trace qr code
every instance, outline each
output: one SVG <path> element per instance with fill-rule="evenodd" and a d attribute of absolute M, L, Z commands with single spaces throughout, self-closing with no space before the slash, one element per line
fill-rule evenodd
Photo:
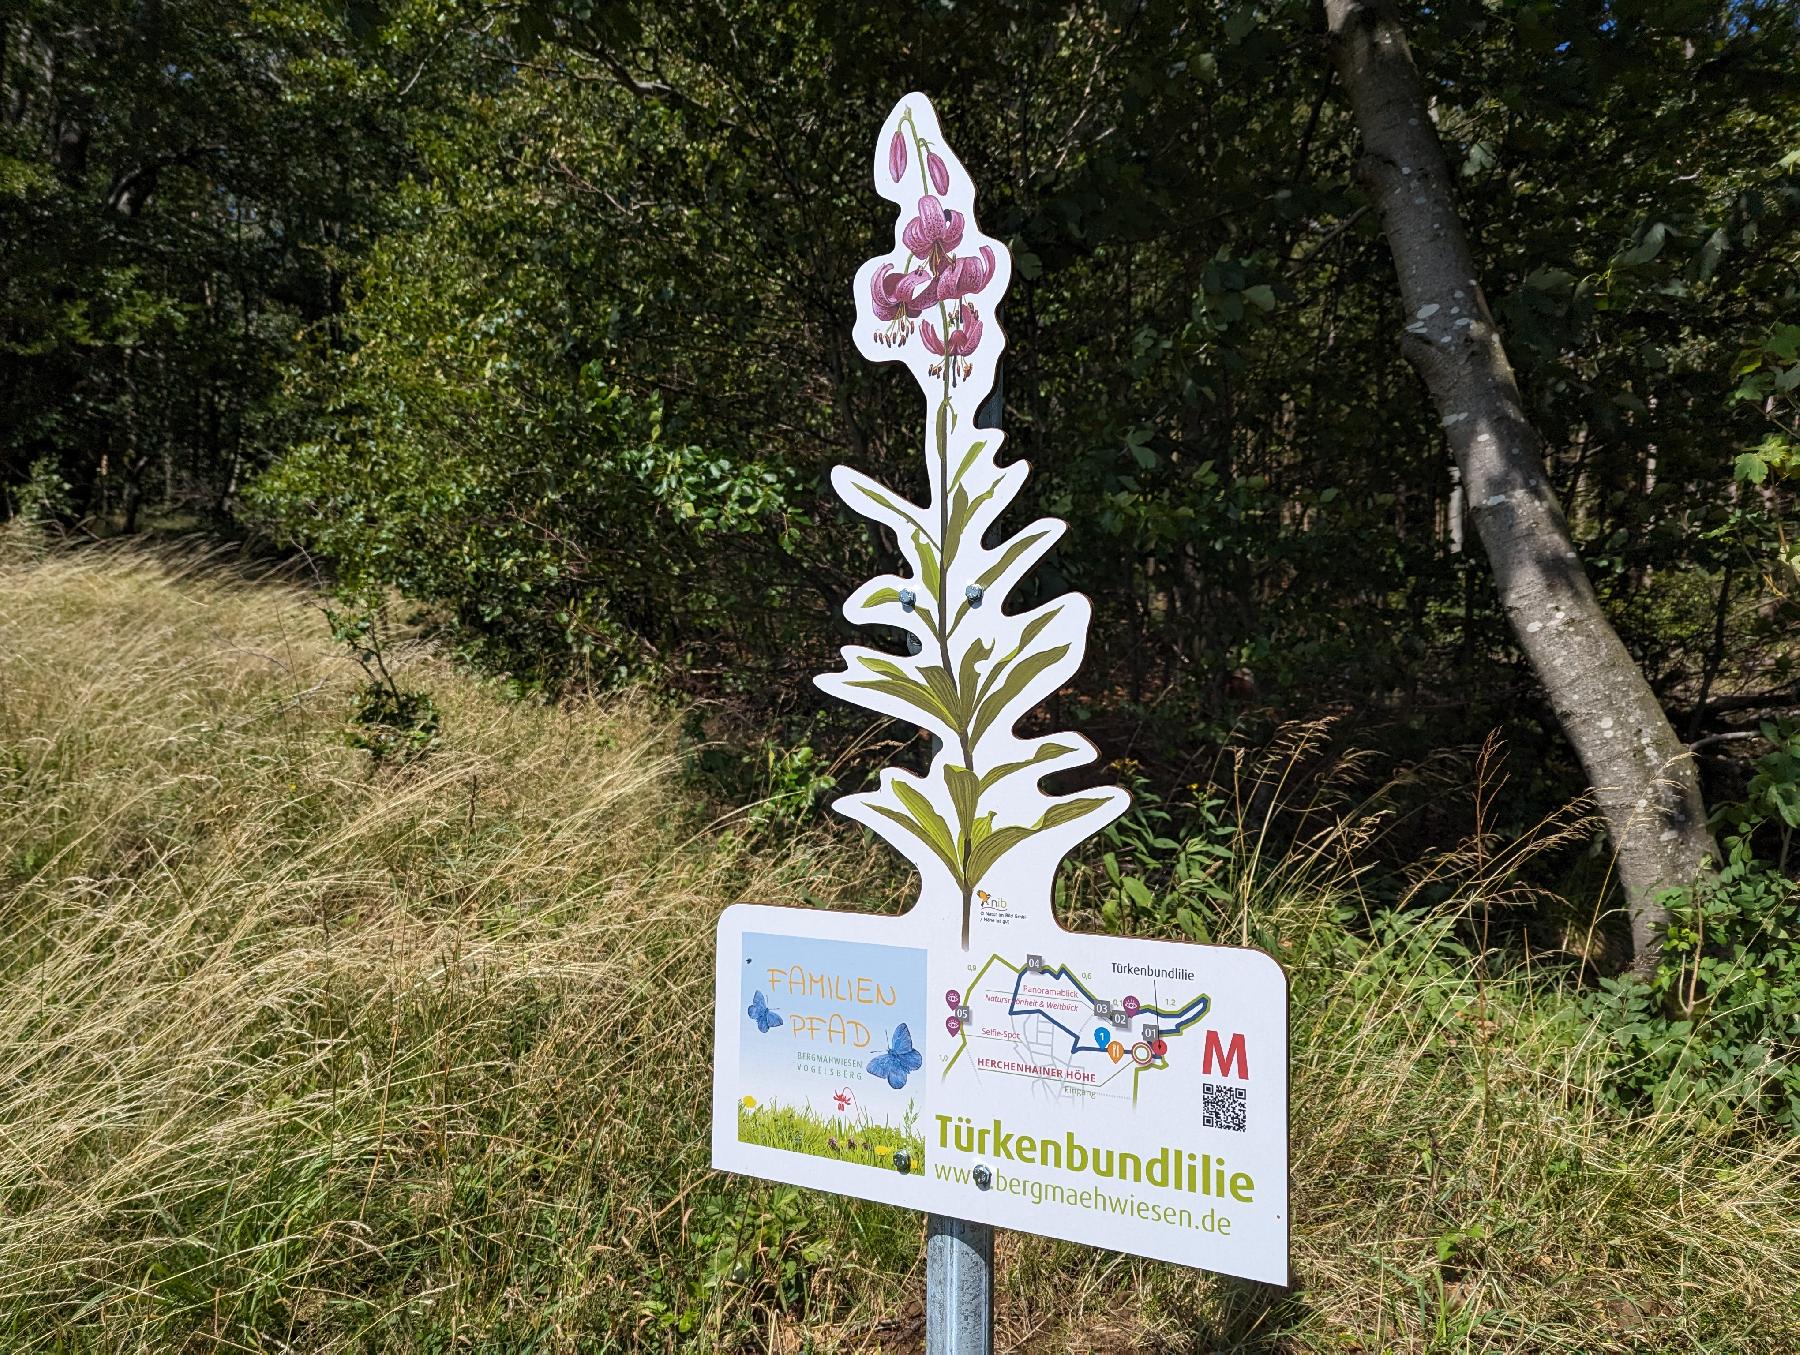
<path fill-rule="evenodd" d="M 1247 1126 L 1247 1089 L 1203 1082 L 1203 1127 L 1244 1133 Z"/>

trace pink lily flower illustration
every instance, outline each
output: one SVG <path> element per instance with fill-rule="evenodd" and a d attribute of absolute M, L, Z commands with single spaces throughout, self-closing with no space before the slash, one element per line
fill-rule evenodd
<path fill-rule="evenodd" d="M 887 325 L 877 338 L 885 345 L 892 346 L 903 342 L 912 334 L 914 320 L 936 300 L 934 280 L 929 270 L 921 266 L 901 274 L 890 264 L 883 263 L 871 280 L 871 304 L 877 318 Z"/>
<path fill-rule="evenodd" d="M 984 290 L 995 273 L 995 257 L 991 247 L 983 246 L 977 255 L 952 258 L 945 263 L 937 278 L 934 297 L 945 302 L 976 294 Z"/>
<path fill-rule="evenodd" d="M 930 320 L 923 322 L 921 329 L 923 340 L 928 350 L 939 355 L 965 356 L 974 352 L 979 343 L 982 331 L 982 322 L 974 307 L 966 304 L 961 307 L 956 328 L 951 331 L 947 340 L 940 340 Z"/>
<path fill-rule="evenodd" d="M 902 241 L 915 257 L 930 262 L 934 272 L 941 268 L 945 259 L 961 242 L 965 224 L 963 214 L 954 210 L 946 211 L 936 197 L 927 194 L 919 199 L 917 216 L 907 224 L 902 233 Z"/>
<path fill-rule="evenodd" d="M 929 352 L 945 357 L 951 364 L 951 378 L 968 377 L 973 365 L 963 359 L 974 353 L 980 342 L 982 331 L 982 322 L 978 313 L 972 305 L 964 303 L 959 309 L 955 327 L 941 340 L 930 321 L 922 322 L 920 329 L 922 339 Z M 933 364 L 930 370 L 935 375 L 943 370 L 943 364 Z"/>

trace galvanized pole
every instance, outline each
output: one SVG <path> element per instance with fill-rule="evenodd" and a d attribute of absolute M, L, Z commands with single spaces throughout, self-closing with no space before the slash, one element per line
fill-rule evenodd
<path fill-rule="evenodd" d="M 986 1224 L 932 1214 L 927 1219 L 926 1355 L 993 1355 L 993 1228 Z M 1001 426 L 1004 398 L 1003 364 L 997 363 L 993 388 L 976 413 L 977 427 L 996 428 Z"/>
<path fill-rule="evenodd" d="M 993 1231 L 992 1226 L 933 1214 L 927 1218 L 927 1248 L 926 1352 L 930 1355 L 991 1355 L 993 1348 Z"/>

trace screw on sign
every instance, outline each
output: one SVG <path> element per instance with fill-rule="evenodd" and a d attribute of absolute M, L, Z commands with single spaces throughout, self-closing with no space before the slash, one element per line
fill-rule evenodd
<path fill-rule="evenodd" d="M 1021 721 L 1074 674 L 1084 654 L 1092 607 L 1075 593 L 1018 604 L 1020 586 L 1056 544 L 1066 525 L 1044 517 L 1007 534 L 998 525 L 1030 473 L 978 411 L 995 382 L 1007 338 L 995 320 L 1012 272 L 1006 247 L 980 229 L 973 182 L 947 142 L 929 100 L 915 93 L 899 100 L 876 138 L 870 163 L 876 191 L 893 206 L 892 243 L 857 272 L 855 343 L 867 359 L 903 365 L 925 404 L 923 500 L 840 465 L 831 481 L 847 505 L 894 535 L 904 567 L 866 580 L 843 605 L 850 623 L 904 633 L 904 652 L 849 644 L 841 668 L 816 679 L 823 691 L 932 734 L 934 752 L 924 772 L 885 767 L 874 790 L 841 798 L 834 807 L 889 842 L 919 873 L 916 901 L 901 917 L 737 903 L 719 919 L 715 1001 L 713 1163 L 718 1168 L 921 1209 L 928 1213 L 928 1344 L 935 1351 L 987 1351 L 991 1342 L 991 1227 L 1008 1227 L 1276 1283 L 1287 1282 L 1287 985 L 1280 966 L 1258 950 L 1066 933 L 1051 915 L 1056 874 L 1066 854 L 1128 808 L 1127 792 L 1107 785 L 1050 795 L 1043 778 L 1096 762 L 1099 750 L 1076 732 L 1021 732 Z"/>

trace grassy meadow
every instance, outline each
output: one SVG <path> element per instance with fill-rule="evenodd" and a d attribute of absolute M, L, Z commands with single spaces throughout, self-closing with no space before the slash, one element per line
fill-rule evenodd
<path fill-rule="evenodd" d="M 854 1163 L 888 1171 L 896 1170 L 895 1152 L 904 1151 L 909 1172 L 922 1173 L 926 1160 L 924 1143 L 917 1133 L 870 1121 L 865 1115 L 853 1121 L 840 1117 L 824 1117 L 805 1107 L 771 1104 L 741 1105 L 738 1110 L 738 1138 L 742 1142 Z"/>
<path fill-rule="evenodd" d="M 917 1351 L 923 1221 L 906 1212 L 715 1175 L 707 1169 L 712 920 L 733 899 L 898 903 L 905 883 L 853 835 L 751 833 L 741 810 L 710 803 L 686 770 L 677 717 L 641 694 L 554 708 L 516 702 L 422 650 L 404 656 L 406 682 L 428 689 L 444 715 L 439 746 L 415 765 L 378 768 L 343 733 L 360 673 L 333 649 L 309 588 L 220 556 L 33 552 L 14 542 L 0 566 L 0 1029 L 0 1348 L 9 1351 Z M 1350 938 L 1331 918 L 1356 887 L 1353 825 L 1332 846 L 1297 861 L 1240 853 L 1240 925 L 1288 958 L 1293 975 L 1294 1289 L 1286 1292 L 1018 1234 L 999 1238 L 999 1346 L 1008 1351 L 1792 1351 L 1800 1348 L 1800 1145 L 1675 1104 L 1630 1121 L 1597 1098 L 1600 1040 L 1555 983 L 1489 969 L 1449 943 L 1447 924 Z M 1486 862 L 1450 881 L 1460 908 L 1504 903 L 1506 872 Z"/>

